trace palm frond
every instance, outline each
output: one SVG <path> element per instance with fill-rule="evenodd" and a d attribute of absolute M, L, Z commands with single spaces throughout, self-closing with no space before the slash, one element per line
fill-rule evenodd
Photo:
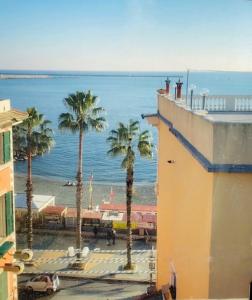
<path fill-rule="evenodd" d="M 141 156 L 146 158 L 151 159 L 153 155 L 152 148 L 153 150 L 153 145 L 151 142 L 151 136 L 149 131 L 145 130 L 139 134 L 138 145 L 138 149 Z"/>
<path fill-rule="evenodd" d="M 94 117 L 101 114 L 103 112 L 105 112 L 105 109 L 101 107 L 96 107 L 92 109 L 92 114 Z"/>
<path fill-rule="evenodd" d="M 136 135 L 139 131 L 139 121 L 135 120 L 134 122 L 134 120 L 130 120 L 129 126 L 129 130 L 131 135 Z"/>
<path fill-rule="evenodd" d="M 123 169 L 133 168 L 135 161 L 135 151 L 138 150 L 141 156 L 147 158 L 152 158 L 152 151 L 153 145 L 151 142 L 151 136 L 148 130 L 139 133 L 140 128 L 139 127 L 139 121 L 135 120 L 130 120 L 127 125 L 119 121 L 117 128 L 110 131 L 110 135 L 107 139 L 107 141 L 110 145 L 110 149 L 107 153 L 112 156 L 122 155 L 123 159 L 121 165 Z"/>
<path fill-rule="evenodd" d="M 104 130 L 104 129 L 106 125 L 106 121 L 104 117 L 100 117 L 94 118 L 89 117 L 87 120 L 88 127 L 93 130 L 98 131 L 98 132 Z"/>
<path fill-rule="evenodd" d="M 63 131 L 70 131 L 74 133 L 76 133 L 77 132 L 79 128 L 78 124 L 74 118 L 74 116 L 72 114 L 68 113 L 61 113 L 59 117 L 59 121 L 58 128 Z"/>
<path fill-rule="evenodd" d="M 100 131 L 104 129 L 105 125 L 105 118 L 101 114 L 105 110 L 101 107 L 97 107 L 97 96 L 92 95 L 90 90 L 86 92 L 78 91 L 74 94 L 71 94 L 66 98 L 64 100 L 65 105 L 69 112 L 60 115 L 59 120 L 59 126 L 58 124 L 59 129 L 68 130 L 75 132 L 79 130 L 87 131 L 91 130 Z"/>
<path fill-rule="evenodd" d="M 109 150 L 108 150 L 107 154 L 111 156 L 115 156 L 124 155 L 127 153 L 127 147 L 126 149 L 125 145 L 116 144 L 118 145 L 114 145 L 114 147 L 113 147 Z"/>
<path fill-rule="evenodd" d="M 27 109 L 28 114 L 28 118 L 21 124 L 15 127 L 13 133 L 14 146 L 13 146 L 15 154 L 18 155 L 25 156 L 25 153 L 30 153 L 34 155 L 40 155 L 47 152 L 54 144 L 53 133 L 52 129 L 47 126 L 51 124 L 50 120 L 45 120 L 43 114 L 40 114 L 35 107 Z"/>

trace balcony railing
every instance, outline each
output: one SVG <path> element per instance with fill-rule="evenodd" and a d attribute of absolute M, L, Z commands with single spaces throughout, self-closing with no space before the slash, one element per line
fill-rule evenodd
<path fill-rule="evenodd" d="M 178 104 L 183 105 L 187 108 L 195 111 L 202 110 L 208 111 L 209 113 L 222 112 L 252 112 L 252 95 L 209 95 L 207 96 L 195 95 L 194 94 L 192 98 L 191 95 L 188 95 L 187 100 L 184 96 L 182 99 L 176 99 L 172 96 L 164 95 L 166 97 L 173 101 L 174 101 Z"/>

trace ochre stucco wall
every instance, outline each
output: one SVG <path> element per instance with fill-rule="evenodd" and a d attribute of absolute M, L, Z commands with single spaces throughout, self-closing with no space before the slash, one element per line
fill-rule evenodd
<path fill-rule="evenodd" d="M 158 96 L 158 105 L 160 114 L 174 124 L 174 127 L 200 152 L 211 162 L 213 161 L 213 124 L 210 122 L 204 119 L 200 113 L 196 113 L 185 109 L 185 107 L 181 105 L 177 102 L 171 101 L 167 99 L 163 96 Z"/>
<path fill-rule="evenodd" d="M 213 179 L 213 174 L 206 172 L 203 168 L 180 143 L 169 131 L 168 127 L 161 121 L 159 123 L 159 152 L 158 175 L 158 217 L 157 224 L 158 228 L 157 249 L 157 287 L 160 288 L 169 282 L 171 267 L 173 265 L 176 272 L 177 280 L 177 299 L 190 298 L 207 298 L 209 290 L 209 272 L 211 217 L 212 201 Z M 175 160 L 175 163 L 169 164 L 166 160 Z"/>
<path fill-rule="evenodd" d="M 242 174 L 220 173 L 214 175 L 214 183 L 212 223 L 211 261 L 210 298 L 248 298 L 249 294 L 249 284 L 252 279 L 252 187 L 252 174 Z"/>
<path fill-rule="evenodd" d="M 4 194 L 9 191 L 12 190 L 11 185 L 12 180 L 11 179 L 11 168 L 12 167 L 8 166 L 1 169 L 0 170 L 0 195 Z"/>

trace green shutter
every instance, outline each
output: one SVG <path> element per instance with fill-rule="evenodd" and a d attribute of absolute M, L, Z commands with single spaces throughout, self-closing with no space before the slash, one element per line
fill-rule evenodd
<path fill-rule="evenodd" d="M 7 272 L 3 272 L 1 273 L 0 274 L 0 299 L 3 300 L 8 300 L 8 283 Z"/>
<path fill-rule="evenodd" d="M 4 132 L 3 137 L 3 142 L 4 148 L 3 146 L 4 154 L 4 163 L 8 162 L 8 160 L 9 162 L 11 157 L 10 140 L 10 131 L 6 132 Z"/>
<path fill-rule="evenodd" d="M 6 220 L 6 235 L 7 235 L 11 234 L 14 230 L 13 210 L 12 192 L 9 192 L 5 194 L 5 202 Z"/>

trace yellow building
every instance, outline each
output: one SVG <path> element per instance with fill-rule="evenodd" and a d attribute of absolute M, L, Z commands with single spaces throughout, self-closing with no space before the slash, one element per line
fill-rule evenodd
<path fill-rule="evenodd" d="M 17 278 L 14 272 L 11 272 L 12 269 L 13 257 L 15 250 L 15 238 L 14 205 L 13 193 L 14 183 L 13 167 L 12 148 L 12 126 L 22 122 L 27 116 L 28 114 L 11 109 L 9 100 L 0 100 L 0 300 L 10 300 L 17 299 Z"/>
<path fill-rule="evenodd" d="M 249 286 L 252 279 L 252 113 L 245 112 L 252 109 L 252 97 L 240 96 L 188 97 L 187 101 L 181 98 L 181 94 L 176 97 L 171 96 L 168 89 L 158 91 L 158 113 L 151 115 L 145 115 L 149 122 L 158 128 L 159 137 L 158 142 L 157 207 L 157 289 L 163 289 L 168 285 L 172 286 L 171 291 L 176 291 L 176 299 L 202 298 L 206 299 L 249 298 Z"/>

